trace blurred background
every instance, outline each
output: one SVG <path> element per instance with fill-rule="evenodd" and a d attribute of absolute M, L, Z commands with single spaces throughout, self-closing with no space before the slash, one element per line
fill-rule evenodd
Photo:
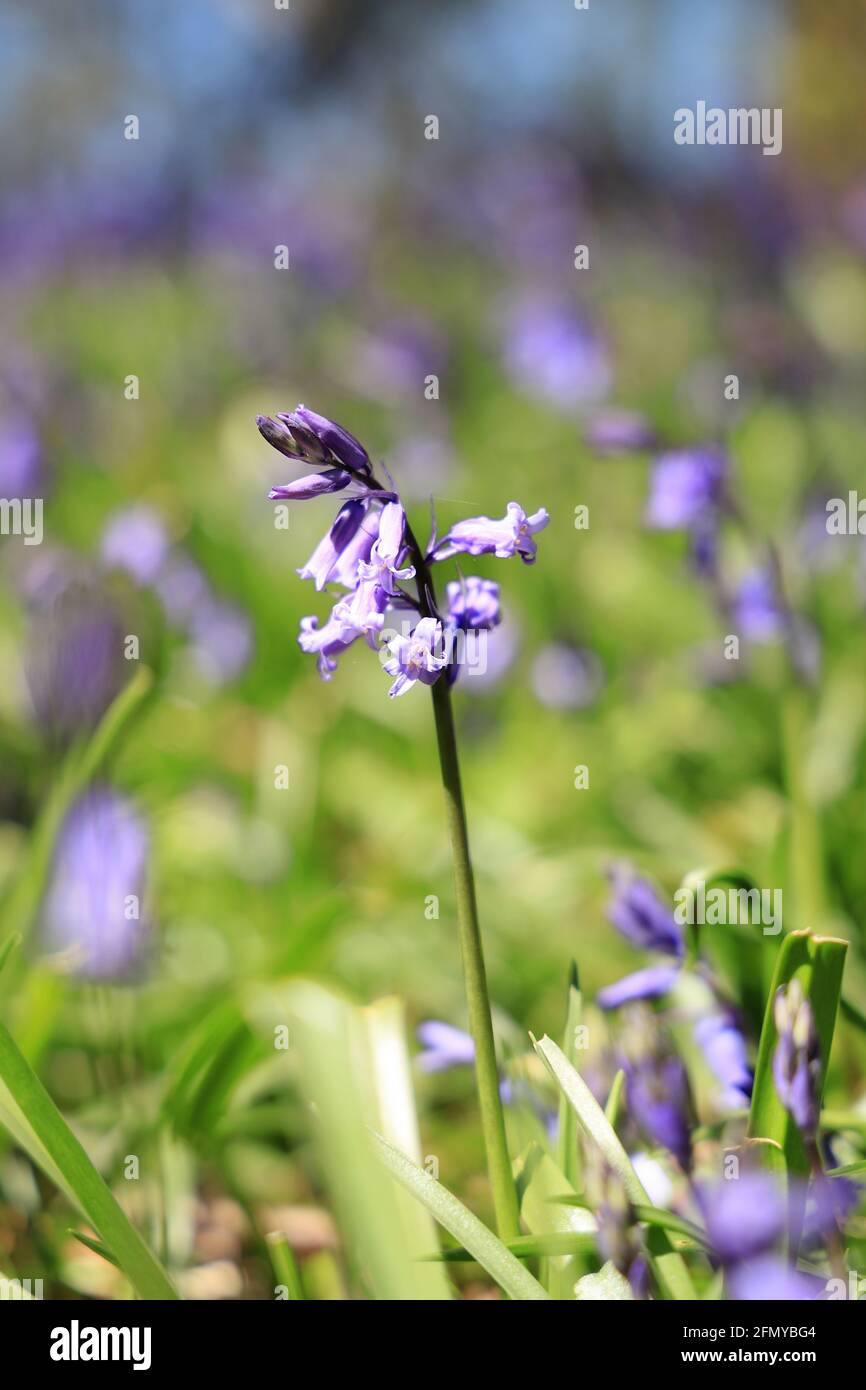
<path fill-rule="evenodd" d="M 728 0 L 724 5 L 673 0 L 442 3 L 210 0 L 0 5 L 0 305 L 0 497 L 45 499 L 43 544 L 0 538 L 0 869 L 4 928 L 25 938 L 3 981 L 3 1018 L 110 1173 L 134 1145 L 155 1144 L 190 1217 L 168 1237 L 209 1296 L 270 1296 L 251 1234 L 261 1211 L 293 1211 L 315 1252 L 333 1240 L 297 1109 L 282 1099 L 279 1125 L 235 1093 L 252 1036 L 238 1001 L 263 981 L 311 973 L 365 1001 L 396 992 L 410 1017 L 465 1025 L 448 856 L 429 700 L 420 689 L 393 703 L 377 660 L 353 648 L 328 686 L 295 644 L 300 617 L 328 608 L 295 574 L 333 518 L 327 501 L 298 505 L 280 530 L 267 491 L 293 472 L 256 434 L 254 416 L 305 404 L 344 423 L 393 474 L 423 533 L 432 493 L 441 530 L 462 515 L 501 515 L 510 498 L 552 514 L 534 569 L 482 558 L 477 572 L 501 582 L 505 622 L 491 637 L 488 674 L 458 683 L 455 696 L 492 991 L 506 1037 L 560 1028 L 571 959 L 589 997 L 636 961 L 605 920 L 610 862 L 629 859 L 669 893 L 696 866 L 734 864 L 786 894 L 786 926 L 828 927 L 853 942 L 850 980 L 856 998 L 866 931 L 864 756 L 866 555 L 863 537 L 827 538 L 824 503 L 864 484 L 866 333 L 866 14 L 858 0 Z M 723 661 L 718 590 L 699 572 L 688 530 L 647 525 L 656 441 L 725 447 L 741 525 L 725 528 L 722 565 L 732 593 L 776 548 L 802 646 L 796 722 L 779 716 L 795 681 L 779 630 L 758 625 L 736 664 Z M 0 1263 L 43 1271 L 66 1296 L 107 1286 L 117 1271 L 66 1240 L 63 1210 L 13 1147 L 0 1154 Z M 449 1185 L 485 1205 L 469 1071 L 419 1081 L 425 1142 L 448 1159 Z M 783 108 L 784 152 L 674 145 L 673 111 L 697 103 Z M 125 930 L 99 916 L 114 881 L 141 885 Z M 221 1065 L 203 1087 L 193 1059 L 203 1042 Z M 142 1186 L 142 1224 L 152 1229 L 166 1207 Z M 838 1085 L 859 1087 L 856 1058 L 843 1054 Z M 739 376 L 739 400 L 722 395 L 729 373 Z"/>

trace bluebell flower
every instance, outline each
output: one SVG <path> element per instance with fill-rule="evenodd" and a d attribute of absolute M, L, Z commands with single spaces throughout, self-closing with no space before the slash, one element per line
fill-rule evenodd
<path fill-rule="evenodd" d="M 672 989 L 681 972 L 678 966 L 652 966 L 629 974 L 613 984 L 600 990 L 595 998 L 599 1007 L 607 1011 L 616 1009 L 633 1002 L 661 997 Z"/>
<path fill-rule="evenodd" d="M 150 846 L 147 826 L 129 799 L 105 785 L 95 785 L 78 798 L 69 809 L 58 835 L 47 889 L 40 913 L 43 944 L 72 973 L 91 980 L 120 980 L 132 977 L 143 963 L 149 931 L 145 899 Z"/>
<path fill-rule="evenodd" d="M 636 947 L 645 950 L 655 950 L 679 959 L 684 955 L 683 934 L 670 909 L 647 880 L 635 876 L 623 866 L 615 866 L 610 875 L 614 894 L 607 908 L 608 918 L 617 930 Z"/>
<path fill-rule="evenodd" d="M 538 548 L 533 536 L 549 524 L 549 515 L 544 507 L 529 516 L 517 502 L 508 502 L 505 515 L 498 520 L 483 516 L 475 517 L 456 523 L 435 547 L 434 560 L 443 560 L 459 553 L 466 553 L 476 556 L 491 552 L 499 558 L 508 558 L 518 554 L 527 565 L 535 561 Z"/>
<path fill-rule="evenodd" d="M 778 1181 L 769 1173 L 745 1172 L 738 1177 L 720 1181 L 711 1186 L 703 1185 L 697 1189 L 708 1235 L 713 1251 L 723 1266 L 729 1266 L 768 1252 L 778 1245 L 786 1234 L 787 1222 L 787 1205 L 784 1192 Z"/>
<path fill-rule="evenodd" d="M 647 521 L 651 526 L 661 529 L 684 529 L 690 527 L 703 518 L 722 501 L 727 466 L 725 455 L 720 450 L 707 447 L 676 450 L 662 454 L 656 461 L 652 470 L 650 495 L 647 510 Z"/>
<path fill-rule="evenodd" d="M 169 538 L 163 521 L 158 512 L 145 504 L 138 504 L 116 511 L 103 531 L 100 545 L 100 557 L 105 567 L 120 569 L 129 575 L 137 585 L 148 586 L 153 585 L 161 573 L 169 552 Z"/>
<path fill-rule="evenodd" d="M 685 1172 L 691 1169 L 691 1150 L 688 1085 L 684 1064 L 675 1053 L 660 1054 L 649 1051 L 642 1056 L 626 1058 L 626 1090 L 629 1113 L 652 1142 L 670 1151 Z"/>
<path fill-rule="evenodd" d="M 767 1301 L 778 1302 L 819 1300 L 822 1296 L 826 1286 L 824 1280 L 800 1271 L 795 1268 L 778 1255 L 769 1254 L 733 1267 L 727 1277 L 727 1290 L 730 1298 L 735 1301 Z"/>
<path fill-rule="evenodd" d="M 568 411 L 598 402 L 609 390 L 611 379 L 611 368 L 607 349 L 596 331 L 567 305 L 540 299 L 531 299 L 518 304 L 508 316 L 505 330 L 504 357 L 506 368 L 517 385 L 548 401 L 561 410 Z"/>
<path fill-rule="evenodd" d="M 767 569 L 754 569 L 747 573 L 741 580 L 733 598 L 732 611 L 739 634 L 752 642 L 765 642 L 774 640 L 783 634 L 786 624 L 784 609 L 779 599 L 772 576 Z"/>
<path fill-rule="evenodd" d="M 366 449 L 341 426 L 300 406 L 294 412 L 256 418 L 263 437 L 285 456 L 319 470 L 272 490 L 269 496 L 301 500 L 340 491 L 353 484 L 353 493 L 299 575 L 312 579 L 318 591 L 335 582 L 349 591 L 336 602 L 324 626 L 314 615 L 303 618 L 298 642 L 304 651 L 316 654 L 320 676 L 331 678 L 339 655 L 361 636 L 375 650 L 383 637 L 387 612 L 417 612 L 407 631 L 389 640 L 384 670 L 395 678 L 389 692 L 392 697 L 403 693 L 417 683 L 432 685 L 450 664 L 454 677 L 461 661 L 452 661 L 444 649 L 453 650 L 455 634 L 490 630 L 500 622 L 498 585 L 475 576 L 447 587 L 445 613 L 438 612 L 430 570 L 435 563 L 460 553 L 518 555 L 527 563 L 534 561 L 538 545 L 533 538 L 550 520 L 544 508 L 530 516 L 514 501 L 500 521 L 478 516 L 459 523 L 425 555 L 408 525 L 402 503 L 391 485 L 386 490 L 374 477 Z M 403 589 L 403 582 L 416 579 L 416 594 Z"/>
<path fill-rule="evenodd" d="M 408 636 L 397 635 L 388 642 L 387 647 L 392 656 L 382 665 L 385 672 L 395 678 L 388 692 L 391 698 L 403 695 L 418 681 L 431 686 L 439 676 L 448 659 L 443 650 L 443 636 L 442 625 L 437 619 L 425 617 L 419 620 Z"/>
<path fill-rule="evenodd" d="M 425 1048 L 416 1058 L 418 1066 L 426 1072 L 436 1072 L 449 1069 L 456 1066 L 473 1065 L 475 1060 L 475 1049 L 473 1040 L 469 1034 L 447 1023 L 436 1020 L 429 1020 L 417 1025 L 416 1036 Z"/>
<path fill-rule="evenodd" d="M 27 635 L 24 661 L 26 680 L 38 723 L 49 737 L 64 743 L 94 728 L 125 683 L 129 667 L 123 656 L 124 626 L 120 609 L 107 592 L 86 573 L 69 569 L 55 574 L 53 585 L 35 600 Z"/>
<path fill-rule="evenodd" d="M 470 576 L 461 581 L 452 581 L 446 587 L 447 620 L 452 627 L 462 630 L 491 629 L 501 622 L 500 586 L 495 582 L 474 576 Z"/>
<path fill-rule="evenodd" d="M 587 446 L 596 452 L 606 456 L 642 451 L 654 447 L 657 435 L 646 417 L 634 411 L 611 407 L 595 414 L 586 425 L 583 435 Z"/>
<path fill-rule="evenodd" d="M 370 553 L 378 535 L 379 513 L 370 509 L 366 501 L 358 498 L 347 501 L 339 511 L 329 531 L 319 544 L 306 564 L 297 571 L 300 577 L 313 579 L 317 591 L 322 591 L 330 581 L 351 589 L 355 587 L 358 574 L 357 567 L 359 563 L 369 561 Z"/>
<path fill-rule="evenodd" d="M 726 1009 L 713 1012 L 698 1020 L 694 1027 L 694 1035 L 710 1068 L 722 1084 L 724 1103 L 735 1109 L 748 1107 L 751 1097 L 754 1074 L 748 1063 L 746 1042 L 733 1011 Z"/>

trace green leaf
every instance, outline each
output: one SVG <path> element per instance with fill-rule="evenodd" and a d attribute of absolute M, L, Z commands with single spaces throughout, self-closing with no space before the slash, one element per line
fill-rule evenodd
<path fill-rule="evenodd" d="M 777 1169 L 783 1168 L 802 1177 L 809 1175 L 810 1163 L 800 1132 L 778 1096 L 772 1073 L 773 1059 L 778 1039 L 773 1008 L 776 991 L 798 977 L 812 1006 L 820 1044 L 821 1068 L 818 1100 L 822 1095 L 841 992 L 841 983 L 847 945 L 842 939 L 815 936 L 808 931 L 792 932 L 782 940 L 766 1009 L 759 1043 L 747 1136 L 753 1140 L 773 1141 L 761 1146 L 761 1153 L 768 1165 Z"/>
<path fill-rule="evenodd" d="M 615 1129 L 618 1119 L 625 1078 L 625 1070 L 619 1069 L 614 1076 L 605 1106 L 604 1115 L 611 1127 Z"/>
<path fill-rule="evenodd" d="M 533 1040 L 535 1048 L 574 1108 L 581 1126 L 601 1151 L 610 1167 L 620 1178 L 627 1196 L 634 1205 L 651 1206 L 648 1196 L 635 1171 L 621 1142 L 583 1079 L 552 1040 L 544 1036 L 540 1041 Z M 652 1232 L 648 1244 L 657 1279 L 665 1297 L 671 1299 L 695 1299 L 696 1295 L 685 1261 L 673 1248 L 665 1232 L 659 1229 Z"/>
<path fill-rule="evenodd" d="M 0 1023 L 0 1076 L 8 1091 L 15 1124 L 15 1135 L 36 1162 L 51 1175 L 59 1175 L 63 1190 L 75 1200 L 141 1298 L 172 1301 L 178 1296 L 166 1274 L 138 1232 L 133 1226 L 54 1104 L 48 1093 L 18 1048 L 5 1026 Z"/>
<path fill-rule="evenodd" d="M 116 1267 L 119 1267 L 118 1262 L 109 1249 L 101 1242 L 77 1230 L 71 1230 L 70 1234 L 79 1242 L 88 1249 Z"/>
<path fill-rule="evenodd" d="M 430 1211 L 433 1216 L 487 1272 L 511 1298 L 520 1301 L 548 1301 L 550 1296 L 503 1243 L 457 1198 L 417 1165 L 377 1135 L 376 1139 L 381 1158 L 393 1177 Z"/>
<path fill-rule="evenodd" d="M 665 1209 L 637 1203 L 632 1209 L 639 1222 L 669 1230 L 690 1240 L 699 1246 L 708 1246 L 707 1236 L 697 1225 Z M 583 1209 L 587 1204 L 583 1197 L 568 1195 L 561 1195 L 549 1198 L 551 1202 Z"/>

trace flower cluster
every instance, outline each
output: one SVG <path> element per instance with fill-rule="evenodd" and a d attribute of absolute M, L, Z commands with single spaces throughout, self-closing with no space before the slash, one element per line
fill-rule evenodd
<path fill-rule="evenodd" d="M 430 570 L 433 564 L 460 554 L 506 557 L 517 555 L 528 565 L 536 558 L 535 536 L 550 520 L 543 507 L 529 516 L 517 502 L 510 502 L 502 519 L 477 516 L 458 522 L 440 539 L 433 535 L 425 552 L 417 543 L 396 490 L 377 482 L 367 450 L 347 429 L 301 405 L 294 411 L 256 419 L 262 436 L 283 455 L 314 470 L 270 491 L 271 500 L 306 500 L 334 493 L 344 493 L 345 500 L 327 534 L 298 573 L 321 591 L 332 584 L 342 591 L 323 625 L 315 615 L 302 618 L 299 644 L 304 651 L 316 655 L 320 677 L 330 680 L 340 655 L 359 639 L 385 652 L 384 671 L 393 678 L 389 695 L 402 695 L 418 683 L 433 685 L 448 667 L 447 680 L 456 680 L 468 635 L 492 629 L 500 622 L 499 585 L 473 575 L 446 585 L 444 611 L 438 610 Z M 401 632 L 387 633 L 385 616 L 401 612 L 409 616 Z M 403 586 L 414 580 L 415 593 Z"/>

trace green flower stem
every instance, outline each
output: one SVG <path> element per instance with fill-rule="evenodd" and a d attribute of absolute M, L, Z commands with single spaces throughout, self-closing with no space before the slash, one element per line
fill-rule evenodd
<path fill-rule="evenodd" d="M 487 985 L 462 789 L 450 688 L 443 676 L 431 686 L 448 824 L 453 856 L 457 910 L 470 1028 L 475 1045 L 475 1067 L 482 1126 L 498 1231 L 503 1240 L 513 1240 L 519 1233 L 518 1204 L 506 1139 L 505 1126 L 499 1091 L 499 1080 Z"/>
<path fill-rule="evenodd" d="M 507 1143 L 505 1125 L 499 1091 L 499 1078 L 475 891 L 450 689 L 444 672 L 431 688 L 454 871 L 456 902 L 470 1030 L 475 1046 L 475 1072 L 487 1164 L 499 1237 L 506 1242 L 519 1236 L 519 1208 Z M 415 567 L 419 609 L 421 615 L 437 617 L 435 591 L 426 556 L 407 519 L 405 537 Z"/>

